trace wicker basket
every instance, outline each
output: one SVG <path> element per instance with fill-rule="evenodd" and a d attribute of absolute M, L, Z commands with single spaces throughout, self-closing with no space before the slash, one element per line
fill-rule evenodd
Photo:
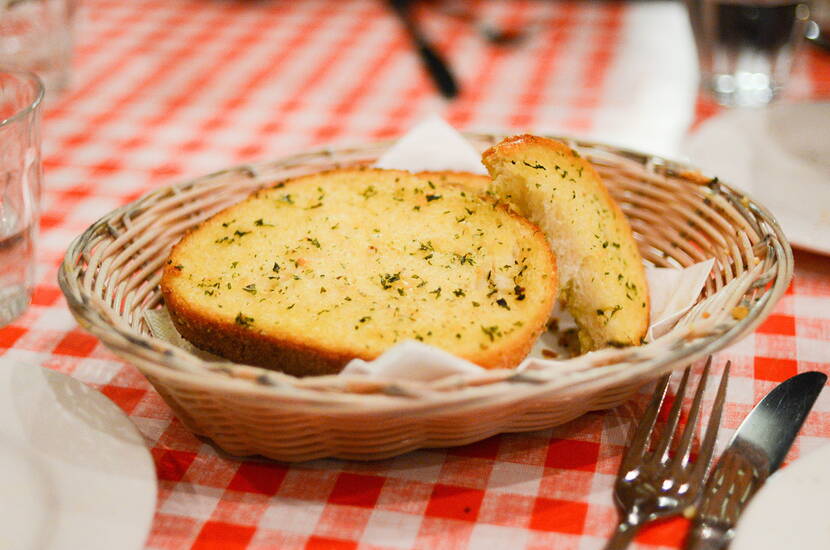
<path fill-rule="evenodd" d="M 71 243 L 59 273 L 59 283 L 78 322 L 118 355 L 141 370 L 189 430 L 210 438 L 227 452 L 237 455 L 257 454 L 288 462 L 318 458 L 381 459 L 419 448 L 462 445 L 500 433 L 543 429 L 567 422 L 591 410 L 606 409 L 620 404 L 641 386 L 666 372 L 724 347 L 753 330 L 771 310 L 788 285 L 793 271 L 792 253 L 779 226 L 765 208 L 718 181 L 708 179 L 682 165 L 651 156 L 587 142 L 564 139 L 597 167 L 609 188 L 629 218 L 646 261 L 657 266 L 685 266 L 713 257 L 715 265 L 698 302 L 671 332 L 652 343 L 634 348 L 605 350 L 555 363 L 538 362 L 523 370 L 496 370 L 473 376 L 458 376 L 431 383 L 385 382 L 358 376 L 329 376 L 302 378 L 229 362 L 208 362 L 150 335 L 143 313 L 162 304 L 158 285 L 168 250 L 185 232 L 208 217 L 259 188 L 290 177 L 339 166 L 373 162 L 391 143 L 382 143 L 346 150 L 313 152 L 258 165 L 238 167 L 153 192 L 105 216 Z M 468 139 L 481 150 L 499 141 L 501 136 L 467 134 Z"/>

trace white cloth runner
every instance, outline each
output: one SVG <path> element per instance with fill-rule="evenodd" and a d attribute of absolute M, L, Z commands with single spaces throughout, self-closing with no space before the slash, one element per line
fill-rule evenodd
<path fill-rule="evenodd" d="M 432 116 L 417 125 L 404 136 L 377 161 L 376 167 L 414 171 L 460 171 L 487 174 L 478 152 L 454 129 L 440 117 Z M 354 359 L 346 365 L 340 375 L 360 375 L 387 380 L 433 381 L 452 375 L 473 375 L 485 372 L 483 368 L 430 345 L 415 341 L 405 341 L 394 346 L 372 361 Z M 651 320 L 647 340 L 651 341 L 665 334 L 696 302 L 713 265 L 713 258 L 684 269 L 660 268 L 648 267 L 646 272 L 651 302 Z M 213 357 L 193 347 L 176 332 L 166 310 L 161 309 L 145 312 L 145 318 L 154 336 L 174 344 L 209 360 Z M 532 359 L 536 366 L 548 361 L 541 356 L 541 346 L 535 346 L 534 351 L 518 368 L 522 368 Z M 565 312 L 556 312 L 561 328 L 572 323 Z"/>

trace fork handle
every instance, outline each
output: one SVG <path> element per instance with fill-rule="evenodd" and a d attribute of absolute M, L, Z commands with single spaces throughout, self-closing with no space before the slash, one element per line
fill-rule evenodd
<path fill-rule="evenodd" d="M 642 525 L 636 524 L 632 524 L 622 520 L 618 525 L 605 547 L 605 550 L 622 550 L 627 548 L 636 535 Z"/>
<path fill-rule="evenodd" d="M 718 526 L 712 526 L 700 523 L 696 523 L 689 532 L 684 546 L 684 550 L 723 550 L 727 548 L 731 542 L 734 534 L 733 529 L 723 529 Z"/>

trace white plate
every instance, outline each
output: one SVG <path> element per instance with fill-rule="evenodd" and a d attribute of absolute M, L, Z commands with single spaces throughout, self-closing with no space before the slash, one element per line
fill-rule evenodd
<path fill-rule="evenodd" d="M 801 458 L 772 476 L 750 502 L 737 525 L 736 534 L 730 550 L 773 550 L 790 549 L 807 550 L 830 549 L 830 467 L 830 444 Z"/>
<path fill-rule="evenodd" d="M 71 377 L 39 367 L 0 357 L 0 548 L 7 550 L 27 549 L 50 550 L 83 550 L 142 549 L 153 518 L 156 501 L 156 478 L 152 459 L 140 433 L 120 409 L 103 395 Z"/>
<path fill-rule="evenodd" d="M 709 175 L 715 176 L 739 188 L 768 208 L 775 215 L 792 244 L 819 253 L 830 254 L 830 103 L 816 103 L 777 104 L 766 109 L 741 109 L 729 110 L 704 122 L 698 130 L 686 140 L 683 148 L 690 161 Z"/>

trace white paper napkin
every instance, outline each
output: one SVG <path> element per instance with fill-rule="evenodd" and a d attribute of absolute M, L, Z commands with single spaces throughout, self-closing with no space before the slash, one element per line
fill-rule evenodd
<path fill-rule="evenodd" d="M 709 275 L 714 264 L 714 257 L 705 261 L 695 264 L 684 269 L 660 268 L 647 266 L 646 275 L 649 286 L 651 324 L 649 328 L 646 340 L 650 342 L 668 332 L 674 325 L 695 303 Z"/>
<path fill-rule="evenodd" d="M 415 126 L 378 159 L 375 166 L 379 168 L 403 170 L 414 172 L 425 171 L 460 171 L 486 175 L 487 171 L 481 162 L 481 155 L 463 136 L 439 116 L 432 115 Z"/>
<path fill-rule="evenodd" d="M 396 345 L 388 350 L 375 360 L 369 362 L 359 359 L 353 359 L 340 374 L 356 374 L 378 378 L 397 380 L 422 381 L 426 382 L 436 380 L 450 375 L 483 373 L 485 369 L 466 360 L 462 359 L 436 347 L 416 341 L 410 340 Z"/>

